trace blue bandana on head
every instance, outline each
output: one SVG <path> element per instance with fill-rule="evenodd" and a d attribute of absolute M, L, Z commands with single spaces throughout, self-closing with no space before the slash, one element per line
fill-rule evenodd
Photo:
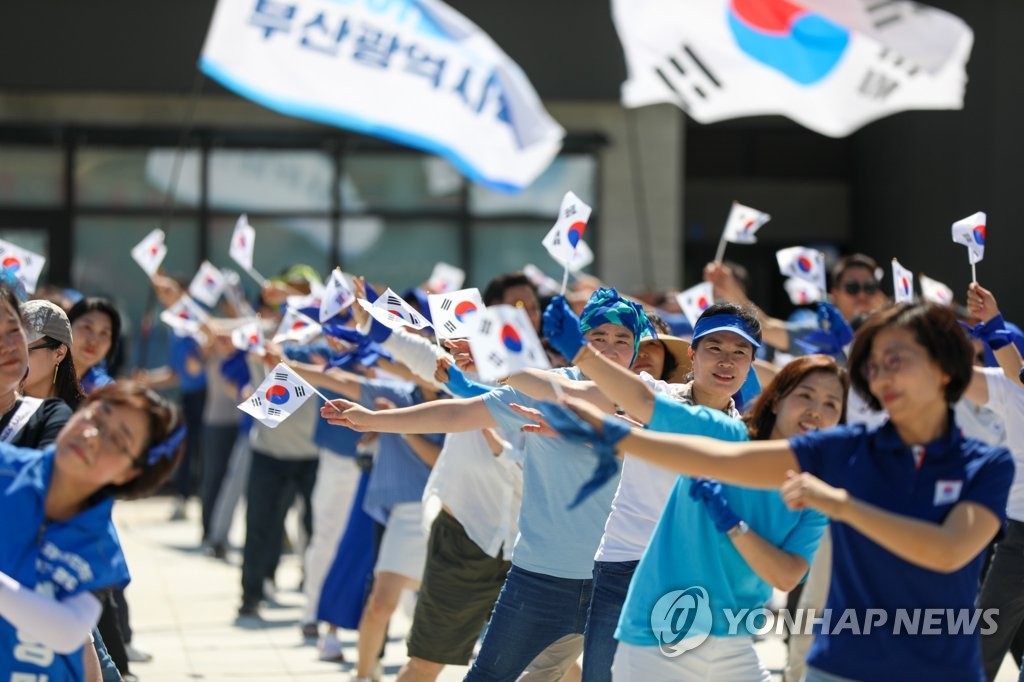
<path fill-rule="evenodd" d="M 634 346 L 632 360 L 636 358 L 641 340 L 645 332 L 656 338 L 656 334 L 641 305 L 622 298 L 614 288 L 602 287 L 594 292 L 580 316 L 580 331 L 585 332 L 608 323 L 625 327 L 634 334 Z"/>

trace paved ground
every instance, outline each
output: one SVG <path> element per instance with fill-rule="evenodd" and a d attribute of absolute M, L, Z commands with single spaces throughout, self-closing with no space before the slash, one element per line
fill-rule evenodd
<path fill-rule="evenodd" d="M 285 555 L 278 574 L 278 606 L 264 609 L 262 622 L 236 620 L 239 598 L 240 552 L 232 552 L 227 563 L 206 557 L 198 551 L 198 507 L 189 507 L 189 521 L 169 522 L 171 503 L 165 498 L 116 504 L 115 516 L 134 580 L 126 592 L 130 603 L 135 646 L 154 655 L 153 662 L 133 664 L 132 671 L 144 682 L 181 682 L 194 679 L 212 682 L 273 682 L 347 680 L 350 665 L 318 662 L 315 647 L 301 639 L 298 624 L 303 598 L 297 588 L 300 578 L 298 557 Z M 394 618 L 384 664 L 385 680 L 393 680 L 405 658 L 404 636 L 409 617 L 401 613 Z M 770 669 L 780 670 L 785 658 L 781 640 L 771 637 L 758 644 L 758 651 Z M 347 658 L 355 660 L 355 632 L 342 632 Z M 1017 678 L 1008 660 L 996 682 L 1014 682 Z M 450 668 L 441 678 L 443 682 L 461 680 L 466 668 Z M 240 546 L 243 532 L 236 522 L 232 537 Z"/>

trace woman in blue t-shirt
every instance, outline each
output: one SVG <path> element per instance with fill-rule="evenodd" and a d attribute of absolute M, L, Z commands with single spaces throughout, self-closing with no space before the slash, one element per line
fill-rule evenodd
<path fill-rule="evenodd" d="M 121 321 L 120 314 L 111 302 L 105 298 L 87 297 L 78 301 L 68 313 L 74 341 L 71 351 L 74 363 L 83 391 L 87 394 L 114 381 L 106 368 L 114 355 L 120 335 Z"/>
<path fill-rule="evenodd" d="M 989 624 L 974 608 L 983 550 L 1001 529 L 1014 468 L 1009 451 L 962 437 L 950 408 L 963 393 L 971 378 L 972 347 L 950 309 L 926 304 L 899 304 L 874 315 L 858 330 L 848 364 L 855 389 L 875 409 L 885 408 L 891 418 L 876 430 L 858 424 L 790 438 L 745 444 L 627 430 L 582 401 L 569 402 L 593 427 L 603 423 L 600 438 L 629 453 L 691 476 L 711 476 L 740 485 L 766 489 L 781 485 L 783 497 L 792 509 L 815 509 L 830 517 L 834 554 L 826 618 L 808 656 L 807 680 L 983 680 L 979 636 Z"/>
<path fill-rule="evenodd" d="M 178 410 L 156 394 L 133 382 L 119 382 L 95 391 L 59 433 L 53 445 L 41 451 L 0 444 L 0 517 L 6 521 L 0 546 L 0 670 L 2 679 L 46 679 L 52 682 L 83 679 L 83 645 L 100 614 L 101 604 L 91 592 L 113 586 L 124 586 L 130 579 L 111 518 L 112 500 L 142 497 L 161 485 L 179 461 L 184 434 Z"/>

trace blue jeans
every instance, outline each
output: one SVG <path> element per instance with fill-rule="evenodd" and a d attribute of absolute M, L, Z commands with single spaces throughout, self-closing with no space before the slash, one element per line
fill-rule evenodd
<path fill-rule="evenodd" d="M 611 668 L 618 644 L 614 634 L 632 577 L 639 562 L 634 560 L 623 562 L 595 562 L 593 572 L 593 596 L 591 600 L 584 637 L 583 681 L 588 682 L 611 682 L 612 678 Z"/>
<path fill-rule="evenodd" d="M 465 677 L 465 682 L 510 682 L 517 679 L 535 657 L 549 645 L 565 635 L 583 633 L 591 598 L 592 580 L 566 579 L 528 571 L 513 565 L 500 592 L 489 621 L 479 654 Z"/>

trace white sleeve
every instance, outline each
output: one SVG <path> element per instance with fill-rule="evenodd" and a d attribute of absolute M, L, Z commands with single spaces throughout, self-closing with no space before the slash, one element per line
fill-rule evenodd
<path fill-rule="evenodd" d="M 419 377 L 439 390 L 444 390 L 444 386 L 434 379 L 436 368 L 437 359 L 447 354 L 442 351 L 433 343 L 424 337 L 407 332 L 402 329 L 396 329 L 381 346 L 397 360 L 403 364 Z"/>
<path fill-rule="evenodd" d="M 988 395 L 988 401 L 984 406 L 998 415 L 1005 421 L 1010 418 L 1019 419 L 1024 418 L 1024 414 L 1020 413 L 1021 400 L 1024 390 L 1017 386 L 1004 374 L 1002 369 L 997 367 L 993 368 L 987 367 L 981 370 L 986 380 Z"/>
<path fill-rule="evenodd" d="M 84 592 L 60 601 L 29 589 L 0 571 L 0 615 L 15 627 L 28 633 L 39 642 L 61 654 L 70 654 L 87 642 L 92 629 L 98 621 L 102 610 L 99 600 L 90 593 Z"/>

